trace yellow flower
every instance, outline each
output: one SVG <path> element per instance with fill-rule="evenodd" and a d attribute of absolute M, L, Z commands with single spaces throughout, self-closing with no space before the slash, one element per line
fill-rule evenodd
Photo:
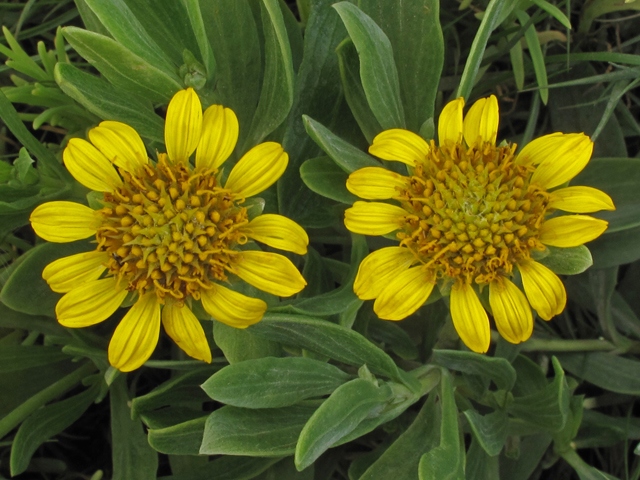
<path fill-rule="evenodd" d="M 131 291 L 137 293 L 137 300 L 118 325 L 110 342 L 108 354 L 111 365 L 123 371 L 131 371 L 141 366 L 155 350 L 161 322 L 168 334 L 190 357 L 211 362 L 211 353 L 202 327 L 190 309 L 193 300 L 200 300 L 205 310 L 215 319 L 237 328 L 244 328 L 261 320 L 267 306 L 262 300 L 245 296 L 224 286 L 229 273 L 266 292 L 281 296 L 291 296 L 307 285 L 297 268 L 283 255 L 257 250 L 242 250 L 237 248 L 252 239 L 273 247 L 299 254 L 306 254 L 308 238 L 303 229 L 293 221 L 280 215 L 266 214 L 250 220 L 243 204 L 246 198 L 258 194 L 276 182 L 287 166 L 288 157 L 279 143 L 266 142 L 251 149 L 234 165 L 223 187 L 218 169 L 234 150 L 238 136 L 238 121 L 232 110 L 214 104 L 203 113 L 200 100 L 192 88 L 177 93 L 169 104 L 165 127 L 166 153 L 159 153 L 157 164 L 149 160 L 144 144 L 133 128 L 119 122 L 105 121 L 88 133 L 91 143 L 77 138 L 71 139 L 63 154 L 64 163 L 75 178 L 88 188 L 104 193 L 103 208 L 95 211 L 81 204 L 60 201 L 43 204 L 34 210 L 30 219 L 35 232 L 47 241 L 68 242 L 96 236 L 97 250 L 56 260 L 45 268 L 43 275 L 53 290 L 65 294 L 56 305 L 56 316 L 62 325 L 73 328 L 89 326 L 103 321 L 113 314 Z M 195 167 L 188 160 L 195 150 Z"/>
<path fill-rule="evenodd" d="M 558 247 L 575 247 L 595 239 L 605 231 L 608 222 L 583 215 L 567 215 L 546 219 L 554 210 L 581 213 L 615 209 L 613 203 L 605 193 L 589 187 L 575 186 L 551 190 L 569 181 L 583 169 L 591 157 L 593 144 L 587 135 L 554 133 L 534 140 L 515 155 L 516 145 L 496 146 L 499 116 L 497 98 L 492 96 L 477 100 L 463 119 L 464 100 L 459 98 L 446 105 L 438 121 L 439 145 L 428 143 L 416 134 L 400 129 L 385 130 L 375 138 L 369 152 L 385 160 L 404 162 L 408 166 L 409 176 L 404 176 L 379 167 L 362 168 L 349 175 L 346 188 L 361 198 L 385 202 L 357 202 L 345 212 L 345 224 L 352 232 L 368 235 L 387 235 L 395 231 L 400 246 L 383 248 L 372 253 L 362 262 L 353 288 L 360 299 L 375 299 L 374 310 L 381 319 L 400 320 L 415 312 L 428 298 L 436 284 L 451 288 L 450 307 L 453 323 L 463 342 L 473 351 L 483 353 L 489 349 L 491 324 L 476 291 L 489 286 L 489 303 L 498 331 L 508 342 L 519 343 L 528 339 L 533 331 L 532 306 L 545 321 L 562 312 L 566 303 L 566 293 L 562 282 L 551 270 L 532 259 L 531 251 L 544 251 L 547 245 Z M 524 294 L 512 281 L 517 269 L 521 276 Z"/>

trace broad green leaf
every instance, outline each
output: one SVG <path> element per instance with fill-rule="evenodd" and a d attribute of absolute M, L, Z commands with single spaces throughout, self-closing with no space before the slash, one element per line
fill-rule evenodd
<path fill-rule="evenodd" d="M 439 437 L 440 412 L 435 400 L 435 396 L 432 392 L 409 428 L 357 479 L 362 480 L 387 480 L 391 478 L 404 479 L 418 478 L 418 468 L 422 455 L 438 445 Z"/>
<path fill-rule="evenodd" d="M 220 322 L 214 321 L 213 324 L 214 340 L 216 344 L 223 352 L 228 361 L 233 364 L 247 360 L 265 357 L 279 357 L 282 353 L 282 349 L 277 343 L 255 336 L 248 330 L 231 327 Z"/>
<path fill-rule="evenodd" d="M 287 457 L 274 465 L 268 470 L 254 480 L 314 480 L 315 476 L 315 466 L 312 466 L 300 472 L 296 468 L 292 457 Z"/>
<path fill-rule="evenodd" d="M 69 64 L 57 63 L 55 71 L 55 78 L 62 91 L 99 117 L 104 120 L 113 120 L 122 122 L 134 128 L 141 136 L 163 143 L 164 122 L 153 110 L 150 104 L 141 102 L 138 97 L 123 91 L 118 91 L 111 85 L 104 80 L 84 72 Z"/>
<path fill-rule="evenodd" d="M 294 88 L 294 75 L 290 44 L 278 0 L 261 0 L 261 8 L 265 41 L 265 66 L 263 83 L 259 101 L 244 148 L 245 151 L 261 142 L 266 136 L 272 132 L 286 119 L 293 104 Z"/>
<path fill-rule="evenodd" d="M 302 28 L 296 17 L 284 0 L 279 0 L 280 9 L 282 13 L 284 22 L 286 29 L 291 51 L 293 69 L 295 74 L 298 72 L 303 56 L 303 43 Z"/>
<path fill-rule="evenodd" d="M 68 335 L 68 330 L 63 327 L 50 317 L 46 316 L 34 316 L 15 311 L 6 306 L 4 303 L 0 303 L 0 328 L 17 329 L 22 329 L 40 332 L 49 335 L 63 336 Z"/>
<path fill-rule="evenodd" d="M 451 378 L 448 372 L 443 371 L 440 387 L 441 416 L 440 435 L 440 444 L 423 455 L 419 464 L 419 480 L 464 480 L 465 451 L 462 447 L 459 432 L 458 415 Z"/>
<path fill-rule="evenodd" d="M 100 21 L 93 11 L 89 8 L 85 0 L 74 0 L 76 6 L 84 24 L 87 29 L 103 35 L 109 35 L 108 31 Z"/>
<path fill-rule="evenodd" d="M 543 428 L 550 432 L 555 432 L 561 430 L 566 423 L 569 412 L 569 392 L 564 373 L 559 360 L 553 356 L 552 361 L 555 373 L 555 377 L 553 381 L 547 385 L 544 389 L 536 393 L 520 397 L 515 397 L 513 403 L 509 405 L 508 410 L 510 414 L 529 423 L 534 424 Z"/>
<path fill-rule="evenodd" d="M 197 410 L 189 407 L 200 407 L 199 402 L 184 402 L 186 406 L 182 406 L 178 405 L 165 407 L 158 410 L 151 410 L 140 413 L 140 417 L 145 425 L 150 429 L 164 429 L 200 418 L 203 414 L 202 410 Z"/>
<path fill-rule="evenodd" d="M 192 469 L 185 473 L 181 473 L 169 476 L 158 477 L 158 480 L 249 480 L 253 479 L 279 460 L 279 458 L 258 458 L 234 456 L 224 456 L 222 457 Z"/>
<path fill-rule="evenodd" d="M 522 437 L 520 441 L 519 454 L 518 458 L 511 458 L 504 455 L 500 455 L 500 470 L 501 478 L 511 480 L 528 480 L 537 468 L 550 445 L 552 440 L 551 436 L 547 433 Z"/>
<path fill-rule="evenodd" d="M 609 391 L 626 394 L 638 395 L 640 391 L 640 378 L 638 378 L 638 368 L 640 368 L 640 362 L 608 353 L 596 352 L 588 353 L 562 353 L 557 356 L 564 368 L 579 378 Z"/>
<path fill-rule="evenodd" d="M 534 26 L 532 25 L 525 30 L 525 40 L 529 49 L 537 82 L 539 89 L 539 93 L 543 103 L 546 105 L 548 103 L 549 91 L 547 87 L 548 85 L 547 74 L 545 61 L 538 36 Z M 521 25 L 524 26 L 529 22 L 530 18 L 528 14 L 522 10 L 516 9 L 516 15 Z"/>
<path fill-rule="evenodd" d="M 611 309 L 612 296 L 616 287 L 618 275 L 618 267 L 612 267 L 607 269 L 599 269 L 588 272 L 588 277 L 591 293 L 592 291 L 595 309 L 600 325 L 604 337 L 612 342 L 624 352 L 631 346 L 631 340 L 619 332 L 614 322 Z"/>
<path fill-rule="evenodd" d="M 173 455 L 198 455 L 204 434 L 205 423 L 208 417 L 204 416 L 199 418 L 168 427 L 159 429 L 149 429 L 148 434 L 148 439 L 149 445 L 157 451 L 161 453 Z"/>
<path fill-rule="evenodd" d="M 572 185 L 586 185 L 603 191 L 611 197 L 617 210 L 597 212 L 588 215 L 606 220 L 610 223 L 604 234 L 609 234 L 630 228 L 640 226 L 640 198 L 637 187 L 640 181 L 640 160 L 633 158 L 597 158 L 591 160 L 582 172 L 577 175 L 571 182 Z"/>
<path fill-rule="evenodd" d="M 113 0 L 107 3 L 99 0 L 84 0 L 113 37 L 120 43 L 138 56 L 147 60 L 150 64 L 163 71 L 173 71 L 176 67 L 168 55 L 154 41 L 124 0 Z"/>
<path fill-rule="evenodd" d="M 433 350 L 433 355 L 434 362 L 442 366 L 469 374 L 482 376 L 493 380 L 498 388 L 504 390 L 511 390 L 516 380 L 516 372 L 508 361 L 503 358 L 490 357 L 476 353 L 450 350 Z"/>
<path fill-rule="evenodd" d="M 207 419 L 200 453 L 210 455 L 214 454 L 259 456 L 263 457 L 293 455 L 301 430 L 315 411 L 315 407 L 297 405 L 283 408 L 271 409 L 249 409 L 227 406 L 221 408 L 213 412 Z"/>
<path fill-rule="evenodd" d="M 470 446 L 466 454 L 466 460 L 465 471 L 466 473 L 465 480 L 493 480 L 499 478 L 499 462 L 497 456 L 493 457 L 489 456 L 483 448 L 477 438 L 473 438 Z"/>
<path fill-rule="evenodd" d="M 502 410 L 496 410 L 492 413 L 485 415 L 480 415 L 475 409 L 469 409 L 464 412 L 473 433 L 475 439 L 486 453 L 488 455 L 493 457 L 499 454 L 506 441 L 508 433 L 508 417 L 506 412 Z"/>
<path fill-rule="evenodd" d="M 214 400 L 233 406 L 249 408 L 272 408 L 292 405 L 304 399 L 329 394 L 352 377 L 334 366 L 311 358 L 295 357 L 276 358 L 268 357 L 238 363 L 225 367 L 207 380 L 201 387 Z"/>
<path fill-rule="evenodd" d="M 577 436 L 574 440 L 575 445 L 579 448 L 599 448 L 612 446 L 626 439 L 640 439 L 640 423 L 637 418 L 624 416 L 618 417 L 607 415 L 591 409 L 584 409 Z"/>
<path fill-rule="evenodd" d="M 569 411 L 567 421 L 563 429 L 553 435 L 555 452 L 560 452 L 564 450 L 574 448 L 572 443 L 582 422 L 584 394 L 579 396 L 570 396 Z"/>
<path fill-rule="evenodd" d="M 406 127 L 404 111 L 400 96 L 400 86 L 391 44 L 388 38 L 382 30 L 372 19 L 353 4 L 346 2 L 340 2 L 334 6 L 343 21 L 360 57 L 360 72 L 363 88 L 370 107 L 383 129 L 402 128 Z"/>
<path fill-rule="evenodd" d="M 371 0 L 362 0 L 359 5 L 362 10 L 372 18 L 388 37 L 392 47 L 399 80 L 400 93 L 408 129 L 417 133 L 424 121 L 434 115 L 434 106 L 444 60 L 444 42 L 439 20 L 440 14 L 440 2 L 436 0 L 414 0 L 399 2 L 394 2 Z"/>
<path fill-rule="evenodd" d="M 589 250 L 586 246 L 582 245 L 581 246 L 568 248 L 561 248 L 549 246 L 545 247 L 550 251 L 549 255 L 537 261 L 546 266 L 557 274 L 566 275 L 572 275 L 581 273 L 587 270 L 593 264 L 593 260 Z"/>
<path fill-rule="evenodd" d="M 380 349 L 358 333 L 330 322 L 301 315 L 270 313 L 266 313 L 262 321 L 247 329 L 254 334 L 283 344 L 300 347 L 353 366 L 360 367 L 366 364 L 371 371 L 385 375 L 391 378 L 399 379 L 400 373 L 398 368 L 390 357 Z"/>
<path fill-rule="evenodd" d="M 50 263 L 57 259 L 78 253 L 91 250 L 91 246 L 88 241 L 83 240 L 75 242 L 61 244 L 53 243 L 44 243 L 32 249 L 27 257 L 13 272 L 0 293 L 0 299 L 5 305 L 14 310 L 31 315 L 44 315 L 55 317 L 55 306 L 62 295 L 52 291 L 42 276 L 43 269 Z"/>
<path fill-rule="evenodd" d="M 408 333 L 400 327 L 397 323 L 386 321 L 373 317 L 369 323 L 367 332 L 372 338 L 383 343 L 397 355 L 406 360 L 412 360 L 418 358 L 418 350 L 414 341 Z"/>
<path fill-rule="evenodd" d="M 491 0 L 488 5 L 484 13 L 481 23 L 472 43 L 471 47 L 460 82 L 457 93 L 457 97 L 462 97 L 468 101 L 480 67 L 489 38 L 492 32 L 497 26 L 502 11 L 505 6 L 506 0 Z"/>
<path fill-rule="evenodd" d="M 110 389 L 111 423 L 113 470 L 112 480 L 130 480 L 134 478 L 138 480 L 155 480 L 158 466 L 158 454 L 149 445 L 140 420 L 132 419 L 125 376 L 120 376 L 112 385 Z"/>
<path fill-rule="evenodd" d="M 161 103 L 167 103 L 176 92 L 182 88 L 179 78 L 172 72 L 165 72 L 155 67 L 114 40 L 105 36 L 75 27 L 66 27 L 63 31 L 66 39 L 80 55 L 88 61 L 117 88 L 137 95 L 148 100 Z"/>
<path fill-rule="evenodd" d="M 381 411 L 387 402 L 392 398 L 393 394 L 389 386 L 385 384 L 380 387 L 371 381 L 358 378 L 344 384 L 334 391 L 331 395 L 315 412 L 303 428 L 296 446 L 295 455 L 295 462 L 298 470 L 302 470 L 312 464 L 318 457 L 342 438 L 354 430 L 367 416 L 374 416 Z"/>
<path fill-rule="evenodd" d="M 361 168 L 375 166 L 381 166 L 382 164 L 373 158 L 331 132 L 330 130 L 306 115 L 302 115 L 306 130 L 309 135 L 335 163 L 346 172 L 350 173 Z"/>
<path fill-rule="evenodd" d="M 35 451 L 46 441 L 66 429 L 80 417 L 96 398 L 99 392 L 99 386 L 96 385 L 79 394 L 59 402 L 48 405 L 38 410 L 24 421 L 20 427 L 13 441 L 10 460 L 11 476 L 18 475 L 24 472 L 27 468 Z"/>
<path fill-rule="evenodd" d="M 333 290 L 335 287 L 335 281 L 331 272 L 323 258 L 313 247 L 309 245 L 302 274 L 307 282 L 307 286 L 297 295 L 296 299 L 311 298 Z"/>
<path fill-rule="evenodd" d="M 125 0 L 126 4 L 149 36 L 166 56 L 170 58 L 175 65 L 182 65 L 183 52 L 186 48 L 202 60 L 195 36 L 190 24 L 187 10 L 182 2 L 147 0 Z"/>
<path fill-rule="evenodd" d="M 607 268 L 633 262 L 640 259 L 640 242 L 637 241 L 640 235 L 640 226 L 639 226 L 604 235 L 589 243 L 589 249 L 593 257 L 594 265 L 594 269 Z"/>
<path fill-rule="evenodd" d="M 203 20 L 216 63 L 216 91 L 219 96 L 218 102 L 234 111 L 238 117 L 240 133 L 236 147 L 236 154 L 240 153 L 251 124 L 260 95 L 261 75 L 261 57 L 256 24 L 247 0 L 199 0 Z"/>
<path fill-rule="evenodd" d="M 313 191 L 323 196 L 342 203 L 350 205 L 358 199 L 355 195 L 348 191 L 346 187 L 347 173 L 343 170 L 332 160 L 328 157 L 320 157 L 305 161 L 300 168 L 300 175 L 304 183 Z"/>
<path fill-rule="evenodd" d="M 210 82 L 214 78 L 216 71 L 216 62 L 213 53 L 213 51 L 208 39 L 199 0 L 185 0 L 184 4 L 187 12 L 193 33 L 195 36 L 203 63 L 207 71 L 207 78 Z"/>
<path fill-rule="evenodd" d="M 342 82 L 345 97 L 350 109 L 366 139 L 370 145 L 373 141 L 374 137 L 383 130 L 379 122 L 373 113 L 370 108 L 362 85 L 360 73 L 360 61 L 354 44 L 351 39 L 347 39 L 338 46 L 336 51 L 339 59 L 340 75 Z"/>
<path fill-rule="evenodd" d="M 326 124 L 334 126 L 342 120 L 344 105 L 343 96 L 338 76 L 338 63 L 335 49 L 347 34 L 345 29 L 337 13 L 331 6 L 333 0 L 319 0 L 312 3 L 309 20 L 304 33 L 304 54 L 295 82 L 294 102 L 287 123 L 282 145 L 289 156 L 289 166 L 277 183 L 279 213 L 307 225 L 321 212 L 320 204 L 325 203 L 317 194 L 310 191 L 300 177 L 300 167 L 305 160 L 318 156 L 320 152 L 318 147 L 306 132 L 302 114 L 311 115 Z M 331 217 L 336 218 L 332 212 Z"/>
<path fill-rule="evenodd" d="M 159 385 L 150 392 L 146 394 L 135 398 L 131 400 L 132 417 L 135 418 L 142 413 L 157 409 L 168 405 L 183 404 L 198 402 L 202 403 L 209 400 L 205 393 L 202 390 L 200 386 L 211 374 L 214 369 L 204 369 L 192 370 L 186 373 L 179 375 Z"/>
<path fill-rule="evenodd" d="M 518 355 L 512 364 L 516 372 L 516 381 L 513 387 L 512 392 L 514 396 L 525 396 L 534 394 L 546 388 L 548 384 L 546 376 L 541 367 L 528 357 L 523 355 Z"/>
<path fill-rule="evenodd" d="M 12 372 L 68 360 L 69 356 L 61 352 L 60 348 L 56 347 L 43 346 L 3 345 L 0 351 L 0 373 Z"/>

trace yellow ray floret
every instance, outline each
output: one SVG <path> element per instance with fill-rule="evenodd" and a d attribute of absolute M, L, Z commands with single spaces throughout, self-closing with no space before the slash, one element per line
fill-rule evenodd
<path fill-rule="evenodd" d="M 263 291 L 279 296 L 287 297 L 299 292 L 306 286 L 306 282 L 298 270 L 289 259 L 282 255 L 270 252 L 256 251 L 245 251 L 241 253 L 239 260 L 232 271 L 242 279 L 248 283 Z"/>
<path fill-rule="evenodd" d="M 354 291 L 360 299 L 369 300 L 377 298 L 393 279 L 409 268 L 416 260 L 412 252 L 405 248 L 399 247 L 387 247 L 376 251 L 367 256 L 361 263 L 354 284 Z"/>
<path fill-rule="evenodd" d="M 499 121 L 498 103 L 496 96 L 492 95 L 488 98 L 482 98 L 476 101 L 464 118 L 463 126 L 465 143 L 469 146 L 473 146 L 479 142 L 488 142 L 495 145 L 497 136 Z"/>
<path fill-rule="evenodd" d="M 404 176 L 380 167 L 365 167 L 354 172 L 349 175 L 346 185 L 348 190 L 352 193 L 364 199 L 385 200 L 398 196 L 401 191 L 407 187 L 410 179 Z"/>
<path fill-rule="evenodd" d="M 109 277 L 85 282 L 65 294 L 56 305 L 56 316 L 60 324 L 72 328 L 79 328 L 94 325 L 103 321 L 112 315 L 124 300 L 128 292 L 122 288 L 118 287 L 116 279 Z"/>
<path fill-rule="evenodd" d="M 448 103 L 443 109 L 440 115 L 438 125 L 439 146 L 444 146 L 448 144 L 460 144 L 463 136 L 463 117 L 464 99 L 461 97 Z"/>
<path fill-rule="evenodd" d="M 374 139 L 369 151 L 373 155 L 385 160 L 402 162 L 413 167 L 416 163 L 423 162 L 429 153 L 430 148 L 427 142 L 415 133 L 401 129 L 391 129 L 380 133 Z"/>
<path fill-rule="evenodd" d="M 212 358 L 211 351 L 201 324 L 192 312 L 187 306 L 178 304 L 174 302 L 170 302 L 162 308 L 162 323 L 164 328 L 167 333 L 183 351 L 193 358 L 211 363 Z"/>
<path fill-rule="evenodd" d="M 234 167 L 230 173 L 225 187 L 240 195 L 246 197 L 250 197 L 259 193 L 265 190 L 272 185 L 281 177 L 285 170 L 288 163 L 288 156 L 280 144 L 273 142 L 266 142 L 253 148 L 242 157 Z"/>
<path fill-rule="evenodd" d="M 519 264 L 518 267 L 522 276 L 523 285 L 528 301 L 542 319 L 549 320 L 556 315 L 562 312 L 566 304 L 566 290 L 559 277 L 548 268 L 535 261 L 527 261 Z"/>
<path fill-rule="evenodd" d="M 235 114 L 231 109 L 222 107 L 221 105 L 211 105 L 204 113 L 202 124 L 202 130 L 200 140 L 196 152 L 196 168 L 218 168 L 230 155 L 233 151 L 237 142 L 239 131 L 239 126 L 237 118 Z"/>
<path fill-rule="evenodd" d="M 202 292 L 202 304 L 204 309 L 216 320 L 236 328 L 245 328 L 260 321 L 266 311 L 267 305 L 263 300 L 249 297 L 229 289 L 220 285 L 216 285 L 212 289 Z"/>
<path fill-rule="evenodd" d="M 189 157 L 196 149 L 200 141 L 203 119 L 203 114 L 200 100 L 198 96 L 192 88 L 177 92 L 169 103 L 165 124 L 165 143 L 169 159 L 174 163 L 187 161 Z"/>
<path fill-rule="evenodd" d="M 490 328 L 488 316 L 477 295 L 471 286 L 461 282 L 456 284 L 452 288 L 450 298 L 450 305 L 452 320 L 457 332 L 464 343 L 473 351 L 477 353 L 487 353 L 490 343 Z"/>
<path fill-rule="evenodd" d="M 87 238 L 95 234 L 98 224 L 97 219 L 92 209 L 83 205 L 77 203 L 64 201 L 47 202 L 39 206 L 33 211 L 30 217 L 31 224 L 37 235 L 46 240 L 52 242 L 63 243 L 70 242 Z"/>
<path fill-rule="evenodd" d="M 108 255 L 106 252 L 94 251 L 89 252 L 85 252 L 61 258 L 47 265 L 43 271 L 42 276 L 47 282 L 53 291 L 61 293 L 67 293 L 82 284 L 88 281 L 97 280 L 105 270 L 108 262 Z"/>
<path fill-rule="evenodd" d="M 489 297 L 490 304 L 497 328 L 501 335 L 511 343 L 517 344 L 528 340 L 532 333 L 533 329 L 533 319 L 531 309 L 527 300 L 523 292 L 508 279 L 503 278 L 491 282 Z"/>
<path fill-rule="evenodd" d="M 539 239 L 543 244 L 548 245 L 565 248 L 578 246 L 591 241 L 600 236 L 607 228 L 609 222 L 584 215 L 566 215 L 548 220 L 541 226 Z"/>
<path fill-rule="evenodd" d="M 435 280 L 431 277 L 430 273 L 420 266 L 407 269 L 393 278 L 390 282 L 382 291 L 374 303 L 374 310 L 380 318 L 388 320 L 400 320 L 412 314 L 426 302 L 432 291 L 435 285 Z"/>
<path fill-rule="evenodd" d="M 578 213 L 586 213 L 595 212 L 603 210 L 616 210 L 611 197 L 605 193 L 595 188 L 584 186 L 571 186 L 554 191 L 552 199 L 549 204 L 549 208 L 559 209 L 567 212 Z"/>
<path fill-rule="evenodd" d="M 66 167 L 76 180 L 88 188 L 98 191 L 105 192 L 113 192 L 114 188 L 121 185 L 122 181 L 113 165 L 101 152 L 87 141 L 77 138 L 71 138 L 63 153 L 63 160 Z"/>
<path fill-rule="evenodd" d="M 144 144 L 141 138 L 133 128 L 123 123 L 112 121 L 103 121 L 96 127 L 89 131 L 89 138 L 92 144 L 111 162 L 117 166 L 129 172 L 133 172 L 137 169 L 148 163 L 148 158 Z"/>
<path fill-rule="evenodd" d="M 399 229 L 407 212 L 401 208 L 391 204 L 372 202 L 355 202 L 353 206 L 345 211 L 345 224 L 351 232 L 367 235 L 385 235 Z"/>
<path fill-rule="evenodd" d="M 245 233 L 248 237 L 275 248 L 303 255 L 307 253 L 307 247 L 309 243 L 309 239 L 307 233 L 298 224 L 284 216 L 273 214 L 263 214 L 250 221 L 246 226 L 241 228 L 241 232 Z"/>

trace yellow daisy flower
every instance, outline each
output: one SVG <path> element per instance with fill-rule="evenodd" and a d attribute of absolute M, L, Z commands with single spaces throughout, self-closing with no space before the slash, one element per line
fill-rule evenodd
<path fill-rule="evenodd" d="M 508 342 L 519 343 L 528 339 L 533 329 L 532 306 L 545 321 L 562 312 L 566 303 L 565 287 L 555 273 L 532 258 L 531 251 L 544 251 L 547 245 L 558 247 L 575 247 L 595 239 L 607 229 L 606 221 L 583 215 L 547 216 L 556 210 L 574 213 L 584 213 L 615 209 L 609 195 L 590 187 L 574 186 L 553 190 L 569 181 L 585 167 L 592 155 L 593 143 L 587 135 L 554 133 L 532 141 L 516 155 L 516 145 L 496 145 L 499 117 L 497 98 L 492 96 L 477 100 L 463 119 L 464 100 L 460 98 L 448 103 L 443 110 L 438 123 L 439 145 L 427 142 L 414 133 L 399 129 L 385 130 L 375 138 L 368 152 L 382 159 L 403 162 L 408 166 L 409 176 L 404 176 L 379 167 L 362 168 L 349 175 L 346 188 L 365 200 L 393 200 L 389 202 L 357 202 L 345 212 L 345 225 L 353 232 L 366 235 L 386 235 L 395 231 L 400 246 L 383 248 L 372 253 L 362 261 L 353 289 L 361 299 L 375 299 L 374 310 L 381 319 L 400 320 L 415 312 L 429 297 L 436 283 L 445 288 L 451 286 L 450 309 L 453 323 L 463 342 L 474 352 L 485 353 L 490 345 L 490 322 L 476 291 L 489 286 L 489 302 L 498 331 Z M 517 271 L 521 274 L 524 293 L 511 281 Z"/>
<path fill-rule="evenodd" d="M 148 359 L 156 347 L 161 322 L 170 337 L 191 357 L 210 362 L 211 354 L 203 329 L 190 308 L 192 300 L 200 300 L 204 309 L 215 319 L 237 328 L 244 328 L 261 320 L 267 306 L 262 300 L 245 296 L 224 286 L 229 273 L 266 292 L 280 296 L 291 296 L 307 285 L 297 268 L 284 256 L 266 251 L 238 249 L 252 239 L 280 249 L 305 255 L 309 237 L 299 225 L 284 216 L 267 214 L 249 220 L 244 200 L 261 192 L 277 181 L 287 167 L 288 157 L 279 143 L 266 142 L 251 149 L 234 165 L 223 187 L 218 169 L 234 150 L 238 137 L 239 125 L 233 110 L 212 104 L 203 114 L 200 100 L 192 88 L 176 93 L 168 107 L 165 128 L 166 153 L 158 153 L 158 163 L 150 162 L 142 140 L 133 128 L 119 122 L 105 121 L 89 132 L 89 142 L 77 138 L 71 139 L 63 154 L 65 166 L 81 184 L 104 194 L 103 208 L 95 211 L 85 205 L 62 201 L 50 202 L 35 208 L 29 220 L 39 237 L 52 242 L 69 242 L 96 236 L 97 250 L 58 259 L 43 270 L 43 277 L 55 292 L 65 293 L 56 306 L 56 316 L 62 325 L 75 328 L 97 324 L 111 316 L 131 292 L 137 292 L 137 300 L 118 325 L 110 342 L 108 353 L 110 364 L 124 372 L 137 369 Z M 188 160 L 195 150 L 195 168 Z"/>

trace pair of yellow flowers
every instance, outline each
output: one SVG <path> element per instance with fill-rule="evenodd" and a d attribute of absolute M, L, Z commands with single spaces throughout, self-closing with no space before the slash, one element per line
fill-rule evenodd
<path fill-rule="evenodd" d="M 117 326 L 109 346 L 109 363 L 122 371 L 136 370 L 151 356 L 157 344 L 161 322 L 168 335 L 190 356 L 210 363 L 212 355 L 202 327 L 190 307 L 195 299 L 216 320 L 241 329 L 260 321 L 267 307 L 265 301 L 243 295 L 225 286 L 229 272 L 262 291 L 287 298 L 303 289 L 307 282 L 287 257 L 245 245 L 250 239 L 284 251 L 305 254 L 309 240 L 304 230 L 289 218 L 273 214 L 252 216 L 244 201 L 273 185 L 287 168 L 288 156 L 279 143 L 265 142 L 249 150 L 232 169 L 223 185 L 218 169 L 234 150 L 240 126 L 233 111 L 215 104 L 204 111 L 193 88 L 178 92 L 169 103 L 165 127 L 166 153 L 159 153 L 157 163 L 150 162 L 143 141 L 131 126 L 107 120 L 89 132 L 89 142 L 78 138 L 71 139 L 62 156 L 67 169 L 81 184 L 105 195 L 98 211 L 75 202 L 49 202 L 36 208 L 30 218 L 37 235 L 51 242 L 69 242 L 94 237 L 97 249 L 56 260 L 45 268 L 42 275 L 55 292 L 65 293 L 56 306 L 57 321 L 71 329 L 93 325 L 108 319 L 124 301 L 136 300 Z M 451 317 L 461 338 L 472 351 L 487 352 L 490 340 L 489 318 L 475 291 L 488 285 L 490 305 L 498 331 L 513 344 L 527 340 L 533 331 L 531 305 L 545 321 L 562 311 L 567 300 L 563 284 L 552 271 L 531 259 L 530 251 L 544 250 L 545 246 L 574 247 L 594 239 L 606 229 L 607 222 L 580 214 L 544 219 L 554 209 L 577 213 L 615 208 L 607 194 L 588 187 L 570 187 L 547 191 L 569 181 L 586 166 L 592 152 L 592 142 L 583 134 L 551 134 L 533 141 L 515 156 L 515 146 L 496 146 L 499 116 L 496 97 L 478 100 L 463 119 L 464 100 L 458 98 L 445 106 L 438 123 L 439 146 L 405 130 L 386 130 L 375 138 L 369 152 L 382 159 L 406 163 L 407 177 L 378 166 L 352 172 L 346 185 L 355 195 L 374 202 L 357 202 L 345 212 L 346 228 L 364 235 L 385 235 L 395 232 L 400 245 L 374 251 L 362 262 L 353 289 L 361 299 L 375 299 L 374 310 L 382 319 L 399 320 L 415 312 L 428 298 L 437 282 L 451 290 Z M 518 272 L 521 277 L 524 293 L 509 279 Z"/>

